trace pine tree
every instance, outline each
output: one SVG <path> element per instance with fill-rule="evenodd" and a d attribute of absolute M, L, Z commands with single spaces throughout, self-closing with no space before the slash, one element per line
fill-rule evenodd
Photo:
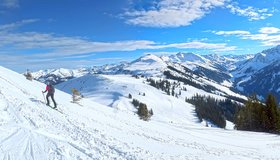
<path fill-rule="evenodd" d="M 152 108 L 149 112 L 150 116 L 152 116 L 154 114 Z"/>
<path fill-rule="evenodd" d="M 265 105 L 259 102 L 256 96 L 250 97 L 245 106 L 245 107 L 240 110 L 236 116 L 235 123 L 235 127 L 240 130 L 261 131 L 263 132 L 278 133 L 280 132 L 280 117 L 279 112 L 277 108 L 277 103 L 275 98 L 273 95 L 269 94 L 266 100 Z"/>
<path fill-rule="evenodd" d="M 275 131 L 279 129 L 278 126 L 279 128 L 279 117 L 277 109 L 277 103 L 275 97 L 271 94 L 269 94 L 266 99 L 266 110 L 265 108 L 266 115 L 268 119 L 269 120 L 265 122 L 267 131 L 271 132 Z"/>
<path fill-rule="evenodd" d="M 138 107 L 140 103 L 138 100 L 134 99 L 133 99 L 132 103 L 136 109 L 137 107 L 138 109 Z"/>
<path fill-rule="evenodd" d="M 235 121 L 235 127 L 239 130 L 260 131 L 264 131 L 263 125 L 264 123 L 265 116 L 263 115 L 264 107 L 259 101 L 256 96 L 252 96 L 248 98 L 248 100 L 243 108 L 238 112 Z"/>
<path fill-rule="evenodd" d="M 213 123 L 222 128 L 224 128 L 226 124 L 226 120 L 224 115 L 224 111 L 221 108 L 218 100 L 209 96 L 207 97 L 196 94 L 191 99 L 187 99 L 186 97 L 185 101 L 190 103 L 194 105 L 195 107 L 195 111 L 197 114 L 197 116 L 201 122 L 203 118 L 204 119 L 205 119 L 212 122 Z"/>
<path fill-rule="evenodd" d="M 166 91 L 167 95 L 170 95 L 170 90 L 171 89 L 167 88 L 167 93 Z"/>
<path fill-rule="evenodd" d="M 137 114 L 139 115 L 140 119 L 147 121 L 148 121 L 151 116 L 153 115 L 153 111 L 152 109 L 149 111 L 146 104 L 143 103 L 135 99 L 133 99 L 132 103 L 137 110 Z"/>
<path fill-rule="evenodd" d="M 146 120 L 148 120 L 149 116 L 149 112 L 147 108 L 147 105 L 143 103 L 140 103 L 139 105 L 138 112 L 137 112 L 141 119 Z"/>

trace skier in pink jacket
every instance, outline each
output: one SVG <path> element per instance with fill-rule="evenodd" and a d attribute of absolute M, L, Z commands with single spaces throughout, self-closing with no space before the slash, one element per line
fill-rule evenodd
<path fill-rule="evenodd" d="M 54 87 L 51 83 L 50 85 L 50 82 L 47 82 L 46 90 L 41 92 L 44 92 L 42 93 L 48 92 L 46 96 L 47 102 L 48 107 L 49 105 L 49 98 L 50 96 L 54 104 L 54 108 L 58 107 L 57 106 L 57 105 L 54 99 L 55 88 Z"/>

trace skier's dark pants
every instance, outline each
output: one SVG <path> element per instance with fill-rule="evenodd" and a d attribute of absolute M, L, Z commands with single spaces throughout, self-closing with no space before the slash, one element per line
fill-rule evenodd
<path fill-rule="evenodd" d="M 56 107 L 56 103 L 54 99 L 54 94 L 48 93 L 47 93 L 46 97 L 47 101 L 47 105 L 49 105 L 49 98 L 50 96 L 53 102 L 55 107 Z"/>

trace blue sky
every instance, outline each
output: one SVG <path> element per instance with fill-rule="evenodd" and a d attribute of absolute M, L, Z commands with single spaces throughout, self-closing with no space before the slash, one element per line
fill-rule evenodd
<path fill-rule="evenodd" d="M 41 69 L 66 67 L 71 68 L 106 64 L 133 60 L 144 54 L 174 54 L 178 52 L 192 52 L 200 54 L 248 54 L 257 53 L 263 50 L 280 44 L 280 16 L 279 12 L 280 4 L 279 0 L 263 0 L 259 1 L 249 0 L 177 0 L 72 0 L 0 0 L 0 65 L 21 72 L 29 68 L 33 71 Z"/>

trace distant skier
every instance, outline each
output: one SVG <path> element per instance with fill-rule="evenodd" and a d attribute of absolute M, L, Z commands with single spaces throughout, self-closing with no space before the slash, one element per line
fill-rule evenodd
<path fill-rule="evenodd" d="M 47 82 L 46 90 L 41 92 L 44 92 L 42 93 L 48 92 L 46 96 L 47 102 L 48 107 L 49 105 L 49 98 L 50 96 L 54 104 L 54 110 L 57 106 L 56 103 L 54 99 L 55 88 L 54 87 L 50 82 Z"/>

